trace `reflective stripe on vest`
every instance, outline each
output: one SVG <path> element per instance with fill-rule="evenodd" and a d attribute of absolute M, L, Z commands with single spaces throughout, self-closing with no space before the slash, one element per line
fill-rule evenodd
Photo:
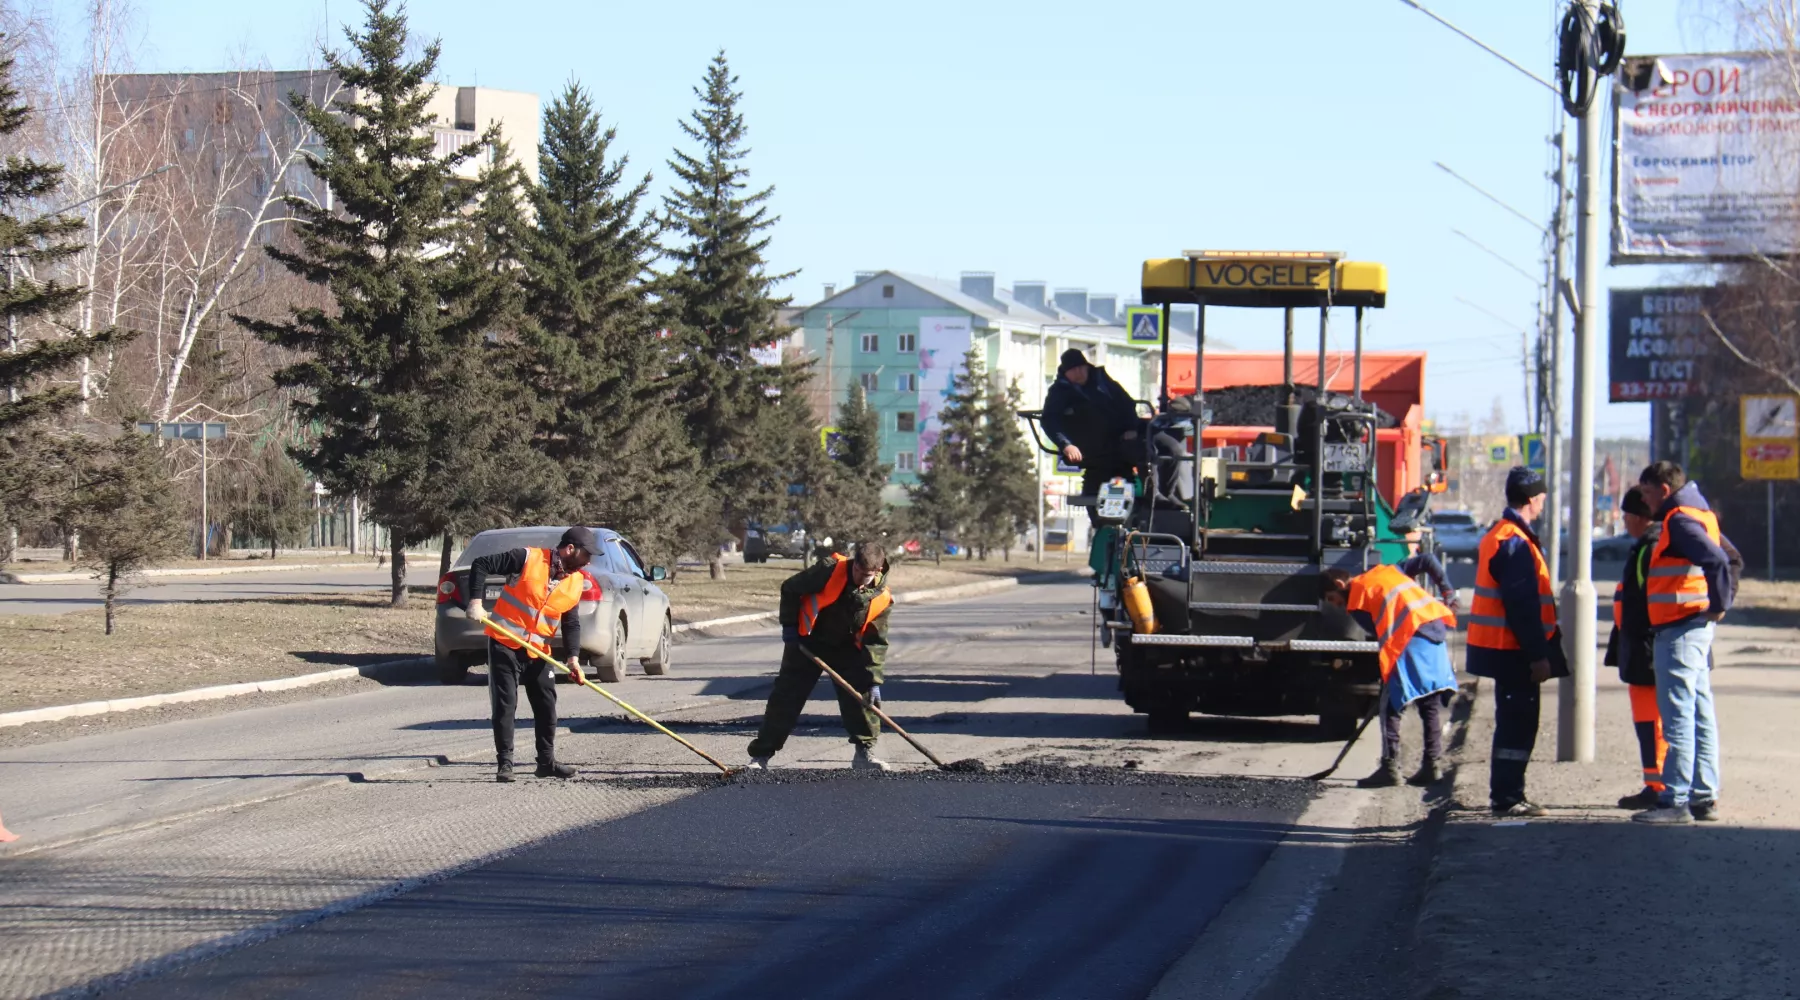
<path fill-rule="evenodd" d="M 1453 613 L 1415 581 L 1390 564 L 1374 568 L 1352 579 L 1346 609 L 1368 613 L 1375 623 L 1377 638 L 1380 643 L 1379 658 L 1382 680 L 1390 677 L 1406 647 L 1423 624 L 1434 621 L 1445 621 L 1453 628 L 1455 621 Z"/>
<path fill-rule="evenodd" d="M 1669 551 L 1671 519 L 1678 514 L 1688 517 L 1701 524 L 1710 540 L 1716 545 L 1721 541 L 1717 517 L 1712 511 L 1682 506 L 1674 508 L 1663 519 L 1662 532 L 1652 550 L 1645 586 L 1649 617 L 1652 628 L 1668 625 L 1693 615 L 1706 613 L 1710 606 L 1709 585 L 1701 568 Z"/>
<path fill-rule="evenodd" d="M 801 636 L 810 636 L 823 609 L 831 606 L 842 596 L 850 577 L 850 558 L 840 554 L 834 554 L 830 557 L 834 564 L 832 572 L 824 588 L 819 592 L 805 598 L 801 603 L 798 622 L 798 630 Z M 871 601 L 864 620 L 855 637 L 855 645 L 861 649 L 863 632 L 893 603 L 890 592 L 885 585 Z"/>
<path fill-rule="evenodd" d="M 1502 650 L 1519 650 L 1521 646 L 1507 622 L 1500 584 L 1492 575 L 1489 564 L 1501 545 L 1509 539 L 1518 538 L 1526 543 L 1533 558 L 1539 596 L 1540 618 L 1546 640 L 1554 635 L 1557 621 L 1554 590 L 1548 567 L 1541 552 L 1530 536 L 1515 523 L 1503 517 L 1483 537 L 1478 553 L 1476 583 L 1468 623 L 1467 643 L 1472 647 Z"/>
<path fill-rule="evenodd" d="M 582 573 L 569 574 L 553 585 L 550 578 L 551 554 L 547 549 L 529 548 L 525 568 L 504 587 L 494 607 L 494 617 L 503 620 L 501 626 L 490 625 L 483 630 L 497 642 L 511 649 L 523 648 L 517 640 L 498 629 L 506 626 L 510 632 L 523 636 L 532 647 L 544 652 L 549 650 L 548 639 L 557 635 L 563 615 L 578 605 L 585 586 Z"/>

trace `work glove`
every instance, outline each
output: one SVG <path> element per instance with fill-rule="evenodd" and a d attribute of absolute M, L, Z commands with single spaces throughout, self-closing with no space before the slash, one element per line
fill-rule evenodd
<path fill-rule="evenodd" d="M 585 684 L 585 678 L 578 658 L 572 657 L 567 662 L 567 669 L 574 682 L 578 685 Z"/>
<path fill-rule="evenodd" d="M 868 702 L 871 706 L 879 706 L 882 702 L 880 685 L 875 685 L 869 690 L 867 698 Z"/>
<path fill-rule="evenodd" d="M 488 614 L 481 600 L 470 600 L 467 605 L 466 614 L 469 620 L 479 623 L 483 623 L 488 619 Z"/>
<path fill-rule="evenodd" d="M 782 638 L 784 643 L 788 645 L 796 645 L 800 643 L 801 637 L 796 626 L 784 626 L 782 629 Z"/>

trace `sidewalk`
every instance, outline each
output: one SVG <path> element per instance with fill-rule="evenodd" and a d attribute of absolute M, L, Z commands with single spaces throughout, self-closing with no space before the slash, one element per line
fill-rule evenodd
<path fill-rule="evenodd" d="M 1722 823 L 1655 829 L 1632 823 L 1613 803 L 1641 786 L 1625 688 L 1612 667 L 1600 668 L 1596 764 L 1554 763 L 1557 721 L 1555 684 L 1546 685 L 1541 730 L 1528 778 L 1528 796 L 1551 810 L 1549 818 L 1501 825 L 1486 813 L 1488 765 L 1493 723 L 1492 687 L 1483 680 L 1457 768 L 1455 797 L 1419 914 L 1417 997 L 1432 999 L 1631 996 L 1800 997 L 1800 946 L 1792 923 L 1800 905 L 1800 798 L 1791 792 L 1800 757 L 1795 731 L 1800 712 L 1800 629 L 1729 623 L 1721 627 L 1715 648 L 1714 690 L 1722 726 Z M 1751 612 L 1739 619 L 1771 620 Z"/>

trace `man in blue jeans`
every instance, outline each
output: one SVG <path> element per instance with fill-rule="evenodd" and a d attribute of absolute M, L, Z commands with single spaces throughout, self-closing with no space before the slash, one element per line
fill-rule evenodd
<path fill-rule="evenodd" d="M 1651 627 L 1658 700 L 1668 748 L 1662 778 L 1665 787 L 1657 808 L 1633 815 L 1634 821 L 1657 825 L 1681 825 L 1718 820 L 1720 742 L 1710 680 L 1712 645 L 1716 623 L 1724 617 L 1734 595 L 1732 561 L 1716 516 L 1677 463 L 1661 460 L 1643 470 L 1638 488 L 1662 523 L 1661 535 L 1651 551 L 1645 589 Z"/>

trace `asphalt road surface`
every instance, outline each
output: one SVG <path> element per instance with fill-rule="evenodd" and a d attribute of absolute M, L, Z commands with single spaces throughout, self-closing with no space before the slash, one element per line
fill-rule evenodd
<path fill-rule="evenodd" d="M 319 569 L 155 578 L 131 590 L 121 601 L 125 604 L 181 603 L 214 600 L 242 600 L 294 595 L 353 592 L 386 593 L 391 586 L 391 568 L 370 565 L 366 568 Z M 51 615 L 103 606 L 97 582 L 0 584 L 0 615 Z M 437 583 L 437 560 L 409 560 L 408 585 L 432 587 Z"/>
<path fill-rule="evenodd" d="M 22 841 L 0 852 L 0 997 L 97 986 L 139 995 L 526 996 L 1146 996 L 1293 833 L 1317 787 L 1289 780 L 1320 769 L 1337 754 L 1306 719 L 1197 719 L 1186 734 L 1153 738 L 1118 699 L 1104 649 L 1090 674 L 1090 588 L 1080 583 L 1039 583 L 964 602 L 897 607 L 887 707 L 946 761 L 978 756 L 999 773 L 953 781 L 892 735 L 880 747 L 902 774 L 870 777 L 845 772 L 851 754 L 827 688 L 820 686 L 772 779 L 722 784 L 704 762 L 587 691 L 562 686 L 559 757 L 582 768 L 582 779 L 495 785 L 483 687 L 406 684 L 0 751 L 0 807 Z M 772 631 L 679 644 L 670 677 L 630 676 L 614 690 L 730 764 L 743 761 L 779 656 Z M 1321 891 L 1309 875 L 1301 899 L 1266 927 L 1271 936 L 1302 934 Z M 1365 739 L 1341 773 L 1366 774 L 1375 752 Z M 1254 959 L 1272 947 L 1259 937 L 1237 952 Z M 530 722 L 520 720 L 521 763 L 529 761 Z M 1369 925 L 1369 907 L 1358 904 L 1343 919 Z"/>

